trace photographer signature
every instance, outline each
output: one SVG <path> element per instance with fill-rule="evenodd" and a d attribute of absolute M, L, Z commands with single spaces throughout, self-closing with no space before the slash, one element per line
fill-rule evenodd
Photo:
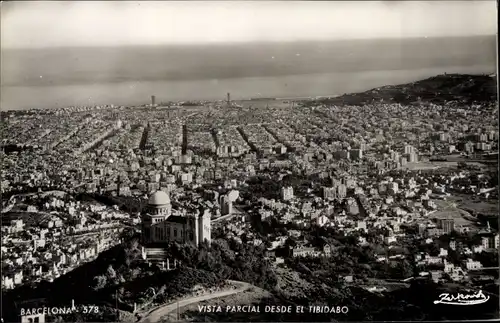
<path fill-rule="evenodd" d="M 457 293 L 456 295 L 452 295 L 447 293 L 439 294 L 439 300 L 434 301 L 434 304 L 462 305 L 475 305 L 484 303 L 488 301 L 490 297 L 485 295 L 481 290 L 477 292 L 472 294 L 465 294 Z"/>

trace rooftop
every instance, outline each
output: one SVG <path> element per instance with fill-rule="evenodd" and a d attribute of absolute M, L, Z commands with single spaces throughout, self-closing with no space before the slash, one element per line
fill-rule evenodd
<path fill-rule="evenodd" d="M 170 204 L 170 198 L 168 194 L 162 191 L 157 191 L 151 195 L 148 202 L 149 205 L 154 206 L 165 205 Z"/>

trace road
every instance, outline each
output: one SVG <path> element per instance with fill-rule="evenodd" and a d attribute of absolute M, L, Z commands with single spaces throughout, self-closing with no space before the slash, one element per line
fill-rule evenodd
<path fill-rule="evenodd" d="M 230 219 L 231 218 L 235 216 L 235 215 L 236 214 L 232 213 L 227 215 L 221 216 L 210 221 L 213 223 L 221 222 L 221 221 Z"/>
<path fill-rule="evenodd" d="M 240 293 L 245 291 L 249 289 L 252 285 L 244 282 L 230 280 L 229 282 L 239 287 L 235 289 L 226 290 L 210 294 L 192 297 L 174 303 L 163 305 L 153 310 L 146 314 L 147 315 L 138 322 L 143 323 L 151 323 L 160 322 L 161 318 L 182 307 L 211 299 L 223 297 Z"/>
<path fill-rule="evenodd" d="M 247 214 L 243 212 L 236 208 L 234 208 L 232 213 L 227 215 L 221 216 L 215 219 L 211 220 L 212 223 L 222 222 L 221 221 L 230 219 L 238 215 L 240 215 Z"/>
<path fill-rule="evenodd" d="M 497 270 L 499 269 L 498 265 L 497 267 L 485 267 L 474 269 L 469 270 L 471 271 L 475 271 L 490 270 Z"/>

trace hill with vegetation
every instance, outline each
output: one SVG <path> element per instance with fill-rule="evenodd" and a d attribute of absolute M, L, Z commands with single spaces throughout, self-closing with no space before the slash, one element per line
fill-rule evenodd
<path fill-rule="evenodd" d="M 337 97 L 329 98 L 324 98 L 302 103 L 306 106 L 310 106 L 319 104 L 332 105 L 361 105 L 377 103 L 397 103 L 406 105 L 427 104 L 431 103 L 441 105 L 453 103 L 478 104 L 497 101 L 497 83 L 496 76 L 482 75 L 444 74 L 419 81 L 400 85 L 389 85 L 373 89 L 360 93 L 345 94 Z"/>
<path fill-rule="evenodd" d="M 309 238 L 310 242 L 317 238 L 327 239 L 335 248 L 331 257 L 318 259 L 312 258 L 287 260 L 287 269 L 272 264 L 266 256 L 266 242 L 258 247 L 248 243 L 244 236 L 240 243 L 234 239 L 213 239 L 211 246 L 204 244 L 199 248 L 188 245 L 170 244 L 167 254 L 181 262 L 181 267 L 171 271 L 165 271 L 154 265 L 150 266 L 142 261 L 139 241 L 136 236 L 131 236 L 127 242 L 102 253 L 95 261 L 84 265 L 50 283 L 45 282 L 35 286 L 25 286 L 2 292 L 2 303 L 4 310 L 4 320 L 15 321 L 15 317 L 6 315 L 19 313 L 19 307 L 27 307 L 22 301 L 45 298 L 45 304 L 39 304 L 32 307 L 52 306 L 67 306 L 73 298 L 76 304 L 96 304 L 101 310 L 93 315 L 59 317 L 58 322 L 91 321 L 95 322 L 116 321 L 122 319 L 124 314 L 131 316 L 135 303 L 139 306 L 169 303 L 182 296 L 192 294 L 197 287 L 208 289 L 223 287 L 227 279 L 247 282 L 268 292 L 270 296 L 254 300 L 256 305 L 286 305 L 321 306 L 334 304 L 349 307 L 349 312 L 342 315 L 342 320 L 427 320 L 491 318 L 498 310 L 498 285 L 483 286 L 483 290 L 491 294 L 493 299 L 485 304 L 476 306 L 473 311 L 469 309 L 451 309 L 445 306 L 437 307 L 432 303 L 443 291 L 450 291 L 448 287 L 435 284 L 427 280 L 417 280 L 379 294 L 369 292 L 361 286 L 373 280 L 382 282 L 388 277 L 396 280 L 413 275 L 416 269 L 407 261 L 392 267 L 379 264 L 373 259 L 377 250 L 376 246 L 357 247 L 354 237 L 348 237 L 318 229 Z M 267 321 L 329 321 L 336 315 L 328 314 L 307 315 L 268 313 L 258 318 Z M 411 254 L 429 249 L 430 254 L 435 254 L 440 248 L 436 245 L 409 246 L 403 253 Z M 245 321 L 244 317 L 231 316 L 217 317 L 211 319 Z M 354 284 L 345 282 L 343 277 L 354 274 L 357 280 Z M 498 258 L 490 260 L 498 262 Z"/>

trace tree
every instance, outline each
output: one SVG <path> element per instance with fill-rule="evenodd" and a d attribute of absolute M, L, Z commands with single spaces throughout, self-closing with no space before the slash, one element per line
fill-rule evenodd
<path fill-rule="evenodd" d="M 448 256 L 450 260 L 450 262 L 454 264 L 458 264 L 465 260 L 465 256 L 461 253 L 454 250 L 449 250 Z"/>
<path fill-rule="evenodd" d="M 403 260 L 401 263 L 401 274 L 403 279 L 408 278 L 413 276 L 414 274 L 413 266 L 406 260 Z"/>
<path fill-rule="evenodd" d="M 285 242 L 285 247 L 293 247 L 297 246 L 297 244 L 295 240 L 291 237 L 289 237 Z"/>
<path fill-rule="evenodd" d="M 97 276 L 94 278 L 95 284 L 93 288 L 93 289 L 97 291 L 98 290 L 103 289 L 107 284 L 107 280 L 105 276 L 101 275 L 99 276 Z"/>
<path fill-rule="evenodd" d="M 115 271 L 112 266 L 113 265 L 109 265 L 107 269 L 106 275 L 109 280 L 113 280 L 116 279 L 117 276 Z"/>
<path fill-rule="evenodd" d="M 125 283 L 126 281 L 123 275 L 121 274 L 119 274 L 118 277 L 117 281 L 121 284 Z"/>
<path fill-rule="evenodd" d="M 431 256 L 435 256 L 439 255 L 440 251 L 440 247 L 438 243 L 432 243 L 426 247 L 429 253 Z"/>
<path fill-rule="evenodd" d="M 496 252 L 481 252 L 483 253 L 475 254 L 474 256 L 475 260 L 480 261 L 483 266 L 486 267 L 494 267 L 498 266 L 498 253 Z"/>

